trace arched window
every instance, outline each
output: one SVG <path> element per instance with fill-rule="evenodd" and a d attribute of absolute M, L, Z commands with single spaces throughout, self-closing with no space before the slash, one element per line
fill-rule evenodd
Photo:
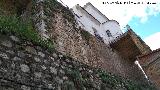
<path fill-rule="evenodd" d="M 108 37 L 112 37 L 112 35 L 110 31 L 108 29 L 106 32 L 108 36 Z"/>

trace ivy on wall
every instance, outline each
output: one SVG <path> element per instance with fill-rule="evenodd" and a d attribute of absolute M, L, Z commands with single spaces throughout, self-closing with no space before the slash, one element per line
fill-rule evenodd
<path fill-rule="evenodd" d="M 144 85 L 139 83 L 133 82 L 135 81 L 128 80 L 128 79 L 117 76 L 110 73 L 105 72 L 101 70 L 99 70 L 98 73 L 103 83 L 102 86 L 103 88 L 108 87 L 113 89 L 114 90 L 118 90 L 119 87 L 124 88 L 126 88 L 128 90 L 146 90 L 147 87 L 147 90 L 156 90 L 154 86 L 148 85 Z"/>
<path fill-rule="evenodd" d="M 21 39 L 29 41 L 37 45 L 39 45 L 49 50 L 55 49 L 54 48 L 54 47 L 53 43 L 49 40 L 45 40 L 39 36 L 37 32 L 34 29 L 32 25 L 31 21 L 21 21 L 21 19 L 15 15 L 9 16 L 0 15 L 0 33 L 9 35 L 12 34 L 13 34 L 21 38 Z"/>
<path fill-rule="evenodd" d="M 99 87 L 95 87 L 95 81 L 92 81 L 91 78 L 94 73 L 100 81 L 101 80 L 100 86 L 100 90 L 108 90 L 108 88 L 114 90 L 127 90 L 125 89 L 130 90 L 146 90 L 147 87 L 147 90 L 156 90 L 155 87 L 154 87 L 150 85 L 145 85 L 138 83 L 135 82 L 125 78 L 109 73 L 104 71 L 100 69 L 92 69 L 95 70 L 91 73 L 92 72 L 81 71 L 80 72 L 78 68 L 75 68 L 71 70 L 67 69 L 65 70 L 66 74 L 69 78 L 70 82 L 66 83 L 66 85 L 70 84 L 69 85 L 69 86 L 66 86 L 67 87 L 69 88 L 69 87 L 70 85 L 70 88 L 71 88 L 72 85 L 72 88 L 76 87 L 77 88 L 80 90 L 87 90 L 85 89 L 89 90 L 94 89 Z M 71 89 L 70 90 L 72 90 L 75 90 L 73 89 Z M 67 90 L 68 90 L 70 89 L 66 89 Z M 72 82 L 74 83 L 71 83 Z"/>
<path fill-rule="evenodd" d="M 44 21 L 46 25 L 45 28 L 47 32 L 46 33 L 51 29 L 53 29 L 52 25 L 51 25 L 53 17 L 54 17 L 54 11 L 59 12 L 61 12 L 64 18 L 70 22 L 74 24 L 75 22 L 74 16 L 72 12 L 69 9 L 69 8 L 64 7 L 64 6 L 55 0 L 43 0 L 39 2 L 39 0 L 32 0 L 32 11 L 31 20 L 26 22 L 22 22 L 20 19 L 20 17 L 18 17 L 15 15 L 9 16 L 5 16 L 3 13 L 3 9 L 2 11 L 0 7 L 0 13 L 1 17 L 0 15 L 0 32 L 3 33 L 8 34 L 13 33 L 17 35 L 26 40 L 28 40 L 34 42 L 34 44 L 39 44 L 44 47 L 53 48 L 53 42 L 51 45 L 51 40 L 45 40 L 39 36 L 40 35 L 36 32 L 39 32 L 37 26 L 37 24 L 40 24 L 42 20 Z M 40 7 L 43 7 L 44 14 L 43 18 L 40 14 L 42 8 Z M 35 31 L 36 30 L 38 31 Z"/>
<path fill-rule="evenodd" d="M 91 35 L 88 31 L 82 30 L 80 30 L 80 33 L 82 37 L 82 39 L 86 40 L 87 44 L 89 44 L 89 40 Z"/>

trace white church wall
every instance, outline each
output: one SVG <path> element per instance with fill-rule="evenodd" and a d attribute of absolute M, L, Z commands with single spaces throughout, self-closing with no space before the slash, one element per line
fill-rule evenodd
<path fill-rule="evenodd" d="M 93 27 L 94 28 L 98 31 L 100 30 L 99 26 L 100 28 L 100 23 L 91 16 L 84 10 L 79 6 L 75 6 L 77 7 L 73 7 L 73 10 L 75 14 L 77 14 L 78 17 L 76 18 L 79 22 L 82 27 L 83 28 L 87 31 L 93 35 L 94 35 Z"/>
<path fill-rule="evenodd" d="M 100 25 L 100 30 L 98 32 L 103 39 L 104 41 L 104 43 L 108 44 L 109 42 L 109 37 L 107 36 L 105 31 L 104 28 L 103 24 Z"/>
<path fill-rule="evenodd" d="M 105 39 L 108 39 L 108 41 L 113 41 L 111 40 L 116 39 L 116 37 L 120 36 L 122 34 L 122 30 L 121 30 L 119 25 L 116 21 L 112 20 L 111 20 L 107 22 L 102 25 L 102 28 L 105 33 L 104 37 L 105 35 Z M 109 30 L 112 36 L 113 37 L 108 37 L 108 36 L 106 32 L 108 30 Z"/>
<path fill-rule="evenodd" d="M 90 4 L 92 3 L 87 3 L 84 7 L 84 9 L 94 17 L 96 17 L 97 20 L 101 23 L 108 21 L 108 19 L 104 16 L 97 10 L 95 10 L 95 8 Z"/>
<path fill-rule="evenodd" d="M 80 26 L 93 35 L 94 35 L 94 31 L 93 28 L 97 30 L 97 32 L 104 41 L 104 43 L 109 44 L 110 40 L 111 41 L 122 34 L 122 30 L 121 30 L 119 25 L 117 21 L 113 20 L 110 20 L 102 15 L 101 13 L 97 11 L 95 7 L 94 7 L 89 3 L 83 7 L 85 7 L 85 9 L 82 7 L 78 5 L 74 6 L 72 9 L 75 14 L 76 19 Z M 106 32 L 108 30 L 109 30 L 112 36 L 110 37 L 109 38 Z M 104 23 L 101 23 L 102 22 Z"/>

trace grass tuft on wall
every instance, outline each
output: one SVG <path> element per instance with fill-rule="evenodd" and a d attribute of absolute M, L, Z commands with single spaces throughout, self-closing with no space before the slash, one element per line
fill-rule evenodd
<path fill-rule="evenodd" d="M 15 15 L 10 16 L 0 15 L 0 33 L 9 35 L 11 34 L 15 35 L 24 40 L 26 40 L 31 42 L 36 45 L 39 45 L 49 50 L 55 49 L 54 48 L 53 42 L 49 41 L 51 40 L 46 40 L 39 36 L 39 35 L 34 29 L 31 21 L 23 21 L 18 17 Z"/>

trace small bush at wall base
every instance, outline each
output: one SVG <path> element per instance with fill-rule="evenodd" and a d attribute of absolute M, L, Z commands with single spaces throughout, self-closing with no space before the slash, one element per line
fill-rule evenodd
<path fill-rule="evenodd" d="M 76 90 L 76 89 L 73 82 L 71 81 L 66 81 L 63 83 L 62 90 Z"/>
<path fill-rule="evenodd" d="M 66 75 L 69 76 L 69 77 L 74 83 L 77 89 L 78 88 L 80 90 L 84 90 L 84 86 L 83 83 L 84 81 L 81 75 L 80 76 L 80 72 L 78 70 L 74 70 L 70 71 L 71 70 L 66 70 Z"/>
<path fill-rule="evenodd" d="M 126 88 L 128 90 L 155 90 L 157 89 L 153 86 L 146 84 L 148 85 L 142 85 L 144 84 L 137 83 L 133 81 L 128 80 L 114 75 L 110 74 L 106 72 L 100 71 L 99 74 L 100 77 L 103 83 L 102 82 L 101 88 L 107 87 L 111 88 L 115 90 L 120 90 L 117 88 Z"/>
<path fill-rule="evenodd" d="M 90 34 L 90 33 L 84 30 L 81 30 L 80 32 L 83 39 L 87 41 L 87 44 L 89 44 L 89 40 L 91 35 Z"/>
<path fill-rule="evenodd" d="M 48 49 L 49 50 L 53 49 L 54 47 L 52 42 L 48 40 L 44 40 L 43 38 L 38 35 L 38 34 L 34 29 L 32 25 L 31 21 L 28 21 L 24 22 L 20 20 L 20 18 L 15 15 L 13 16 L 8 16 L 0 15 L 0 33 L 7 34 L 9 34 L 7 35 L 13 34 L 19 37 L 23 40 L 26 40 L 32 42 L 34 44 L 39 45 L 43 47 Z"/>

